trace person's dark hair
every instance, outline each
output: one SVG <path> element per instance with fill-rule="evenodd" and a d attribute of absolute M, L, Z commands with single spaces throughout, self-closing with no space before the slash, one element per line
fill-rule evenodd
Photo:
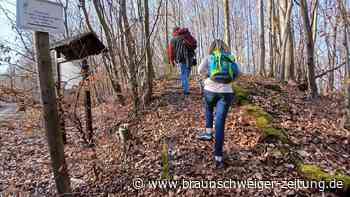
<path fill-rule="evenodd" d="M 179 27 L 174 27 L 173 29 L 173 33 L 179 30 L 181 28 Z"/>
<path fill-rule="evenodd" d="M 215 39 L 217 40 L 214 40 L 211 44 L 209 48 L 209 54 L 211 54 L 216 50 L 218 50 L 222 52 L 230 52 L 230 50 L 227 44 L 223 41 L 219 39 Z"/>
<path fill-rule="evenodd" d="M 82 64 L 87 65 L 87 61 L 88 60 L 84 59 L 82 60 Z"/>

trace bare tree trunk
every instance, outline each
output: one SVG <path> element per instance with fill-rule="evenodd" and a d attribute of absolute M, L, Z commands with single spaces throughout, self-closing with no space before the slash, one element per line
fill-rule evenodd
<path fill-rule="evenodd" d="M 274 17 L 273 19 L 274 23 L 274 40 L 275 54 L 274 59 L 275 57 L 275 62 L 274 77 L 275 78 L 277 79 L 279 77 L 280 69 L 280 57 L 282 56 L 281 53 L 281 35 L 280 18 L 280 13 L 279 9 L 280 5 L 280 1 L 274 1 L 274 7 L 273 11 Z"/>
<path fill-rule="evenodd" d="M 348 129 L 350 129 L 350 82 L 349 84 L 350 78 L 350 54 L 348 42 L 349 28 L 348 30 L 349 24 L 346 24 L 344 28 L 344 47 L 346 51 L 346 65 L 347 71 L 346 75 L 347 77 L 346 90 L 347 95 L 346 96 L 346 117 L 346 121 L 344 127 Z"/>
<path fill-rule="evenodd" d="M 333 69 L 335 68 L 336 60 L 337 56 L 336 58 L 337 45 L 336 47 L 337 41 L 337 25 L 335 25 L 333 29 L 333 42 L 331 47 L 330 45 L 328 35 L 326 36 L 327 40 L 326 42 L 327 46 L 328 55 L 329 59 L 329 64 L 331 68 L 329 69 L 333 70 L 329 73 L 329 77 L 328 86 L 327 90 L 331 92 L 332 91 L 334 90 L 335 74 L 334 70 L 331 69 Z M 336 18 L 336 23 L 334 24 L 338 24 L 338 20 Z"/>
<path fill-rule="evenodd" d="M 67 142 L 67 137 L 65 125 L 65 112 L 63 108 L 64 96 L 62 93 L 61 82 L 61 68 L 60 63 L 57 62 L 57 58 L 56 61 L 54 61 L 56 65 L 57 79 L 56 87 L 57 93 L 57 99 L 58 115 L 62 133 L 63 139 L 63 143 L 66 144 Z M 57 57 L 55 51 L 55 58 Z"/>
<path fill-rule="evenodd" d="M 216 3 L 216 31 L 217 29 L 216 34 L 216 38 L 219 38 L 220 20 L 220 10 L 221 12 L 219 5 L 219 1 L 215 1 Z"/>
<path fill-rule="evenodd" d="M 106 37 L 109 55 L 111 59 L 113 66 L 114 68 L 117 64 L 117 62 L 115 57 L 113 44 L 111 32 L 110 28 L 108 26 L 104 16 L 103 17 L 102 8 L 99 0 L 93 0 L 93 2 L 98 18 L 105 33 L 105 37 Z M 121 87 L 118 80 L 118 73 L 117 69 L 114 69 L 115 76 L 112 79 L 111 77 L 111 81 L 113 88 L 117 95 L 119 102 L 123 103 L 125 102 L 124 95 L 123 97 Z"/>
<path fill-rule="evenodd" d="M 274 77 L 275 58 L 274 55 L 275 52 L 274 47 L 275 46 L 274 41 L 275 32 L 274 23 L 274 16 L 275 18 L 274 11 L 274 0 L 270 0 L 269 2 L 270 16 L 269 38 L 270 52 L 269 50 L 270 58 L 270 66 L 269 77 Z"/>
<path fill-rule="evenodd" d="M 85 127 L 88 141 L 90 146 L 93 146 L 93 133 L 92 114 L 92 105 L 91 100 L 90 85 L 89 72 L 90 74 L 89 67 L 82 69 L 83 78 L 84 84 L 85 82 L 84 87 L 85 95 L 84 99 L 85 117 Z"/>
<path fill-rule="evenodd" d="M 317 86 L 316 81 L 315 74 L 314 53 L 314 44 L 312 27 L 310 23 L 308 12 L 307 4 L 306 0 L 301 0 L 300 3 L 300 9 L 301 15 L 303 19 L 304 29 L 304 35 L 306 40 L 307 48 L 307 55 L 308 75 L 308 79 L 309 87 L 311 91 L 311 97 L 313 98 L 317 98 L 318 96 Z"/>
<path fill-rule="evenodd" d="M 251 72 L 251 61 L 250 57 L 251 53 L 250 50 L 251 52 L 250 37 L 250 32 L 251 34 L 249 26 L 246 26 L 247 29 L 246 30 L 247 33 L 246 33 L 247 55 L 247 71 L 248 73 Z M 248 18 L 249 16 L 250 9 L 248 10 L 245 10 L 245 15 L 244 17 Z M 250 7 L 249 0 L 248 1 L 248 7 L 251 8 Z M 246 0 L 245 2 L 247 2 Z"/>
<path fill-rule="evenodd" d="M 200 8 L 198 2 L 199 1 L 194 1 L 193 7 L 194 7 L 195 16 L 197 16 L 198 17 L 196 21 L 196 31 L 199 32 L 203 32 L 204 25 L 202 25 L 202 13 L 200 12 Z M 204 54 L 203 53 L 203 34 L 201 33 L 199 34 L 198 51 L 198 56 L 200 59 L 202 58 Z"/>
<path fill-rule="evenodd" d="M 312 36 L 314 45 L 316 43 L 317 33 L 317 27 L 318 11 L 318 2 L 320 1 L 316 0 L 313 0 L 313 7 L 311 15 L 312 13 L 312 22 L 311 26 L 313 31 Z"/>
<path fill-rule="evenodd" d="M 284 10 L 284 13 L 282 13 L 283 17 L 281 24 L 280 22 L 282 34 L 281 38 L 280 47 L 280 48 L 282 51 L 282 53 L 281 58 L 279 63 L 280 67 L 280 73 L 279 71 L 280 76 L 279 76 L 281 81 L 285 81 L 286 77 L 286 63 L 287 47 L 287 43 L 291 34 L 291 25 L 290 27 L 291 15 L 292 11 L 293 3 L 292 1 L 284 0 L 282 2 Z"/>
<path fill-rule="evenodd" d="M 290 21 L 290 22 L 287 34 L 288 33 L 289 34 L 287 42 L 286 51 L 286 76 L 285 78 L 289 80 L 295 81 L 295 74 L 294 57 L 294 34 L 292 21 Z"/>
<path fill-rule="evenodd" d="M 230 31 L 230 13 L 229 4 L 229 0 L 224 0 L 224 14 L 225 36 L 224 36 L 226 44 L 231 48 L 231 44 Z"/>
<path fill-rule="evenodd" d="M 64 38 L 66 38 L 70 37 L 70 35 L 68 23 L 68 9 L 69 1 L 67 0 L 65 2 L 65 4 L 63 4 L 62 0 L 59 0 L 60 5 L 63 7 L 64 15 L 64 22 L 63 22 L 65 29 L 65 33 L 63 35 Z"/>
<path fill-rule="evenodd" d="M 10 89 L 14 91 L 14 90 L 16 87 L 16 68 L 12 66 L 8 69 L 10 69 L 9 78 L 10 76 Z"/>
<path fill-rule="evenodd" d="M 86 24 L 89 30 L 89 31 L 93 32 L 93 29 L 90 22 L 88 13 L 86 9 L 86 0 L 80 0 L 80 5 L 83 11 L 84 16 L 85 18 Z"/>
<path fill-rule="evenodd" d="M 130 59 L 128 67 L 129 71 L 130 78 L 129 80 L 131 87 L 132 96 L 133 104 L 133 110 L 135 114 L 137 114 L 139 110 L 140 98 L 139 100 L 138 90 L 137 75 L 136 60 L 135 58 L 136 54 L 135 45 L 135 41 L 132 36 L 132 32 L 131 32 L 129 23 L 127 15 L 126 0 L 121 0 L 120 3 L 120 14 L 123 20 L 123 27 L 125 32 L 124 36 L 125 36 L 128 53 L 128 57 L 124 57 Z"/>
<path fill-rule="evenodd" d="M 211 34 L 212 32 L 212 38 L 215 39 L 216 39 L 216 33 L 217 29 L 215 23 L 215 13 L 214 2 L 213 0 L 211 1 L 211 5 L 210 8 L 211 6 L 210 13 L 211 17 L 212 29 Z"/>
<path fill-rule="evenodd" d="M 166 47 L 168 47 L 169 43 L 169 37 L 168 22 L 168 0 L 165 0 L 165 26 L 166 42 Z M 169 60 L 168 61 L 169 63 Z"/>
<path fill-rule="evenodd" d="M 264 0 L 260 0 L 260 51 L 260 75 L 264 76 L 266 75 L 265 66 L 265 37 L 264 20 L 264 3 L 263 5 Z"/>
<path fill-rule="evenodd" d="M 255 75 L 256 71 L 256 67 L 254 55 L 255 54 L 254 49 L 253 31 L 253 22 L 252 17 L 251 2 L 252 1 L 248 0 L 249 14 L 249 19 L 250 35 L 250 39 L 251 51 L 253 67 L 253 72 Z"/>
<path fill-rule="evenodd" d="M 299 39 L 297 57 L 298 55 L 297 73 L 297 82 L 301 84 L 302 83 L 304 83 L 308 81 L 307 78 L 307 69 L 305 65 L 305 56 L 304 58 L 305 44 L 304 39 Z M 303 28 L 303 24 L 301 23 L 299 23 L 298 32 L 300 38 L 302 38 L 304 33 Z"/>
<path fill-rule="evenodd" d="M 150 103 L 152 95 L 152 89 L 153 73 L 152 56 L 150 48 L 150 41 L 149 22 L 149 17 L 148 0 L 144 0 L 144 32 L 146 39 L 146 44 L 145 48 L 146 52 L 146 87 L 144 99 L 144 103 L 145 105 L 149 103 Z"/>
<path fill-rule="evenodd" d="M 329 39 L 329 35 L 328 33 L 325 37 L 325 41 L 327 48 L 328 65 L 330 65 L 332 69 L 332 56 L 332 55 L 330 43 Z M 332 72 L 330 72 L 328 76 L 328 81 L 327 92 L 328 92 L 332 91 L 330 90 L 332 85 L 330 85 L 334 83 L 332 82 L 330 82 L 334 80 L 332 75 Z M 327 22 L 325 19 L 325 24 L 324 29 L 328 28 L 327 27 Z"/>
<path fill-rule="evenodd" d="M 346 93 L 345 102 L 345 109 L 344 120 L 345 118 L 344 128 L 350 130 L 350 81 L 350 54 L 348 41 L 349 29 L 350 22 L 348 18 L 347 17 L 348 15 L 346 9 L 346 4 L 345 2 L 345 6 L 343 0 L 338 0 L 338 2 L 344 26 L 343 29 L 344 36 L 343 45 L 345 49 L 345 54 L 346 74 L 346 78 L 345 89 Z"/>

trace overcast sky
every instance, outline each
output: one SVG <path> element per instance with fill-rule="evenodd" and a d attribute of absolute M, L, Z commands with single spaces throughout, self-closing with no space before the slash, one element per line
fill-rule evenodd
<path fill-rule="evenodd" d="M 3 43 L 11 43 L 15 42 L 15 35 L 13 31 L 12 30 L 12 25 L 4 14 L 2 10 L 0 10 L 0 42 Z M 16 12 L 16 6 L 15 8 L 16 0 L 0 0 L 0 6 L 8 11 L 12 15 L 9 17 L 14 17 Z M 4 66 L 0 66 L 0 73 L 5 71 L 7 68 Z"/>
<path fill-rule="evenodd" d="M 13 32 L 11 28 L 11 25 L 9 21 L 3 13 L 1 10 L 0 19 L 0 39 L 2 40 L 6 40 L 10 41 L 10 40 L 14 41 L 14 36 Z M 0 0 L 0 5 L 5 9 L 11 12 L 11 16 L 9 17 L 14 17 L 16 12 L 16 9 L 15 4 L 16 0 Z"/>

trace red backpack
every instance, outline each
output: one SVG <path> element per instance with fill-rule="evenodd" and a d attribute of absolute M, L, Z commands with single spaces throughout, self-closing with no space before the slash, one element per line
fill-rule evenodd
<path fill-rule="evenodd" d="M 197 47 L 197 42 L 196 40 L 191 34 L 187 28 L 181 28 L 179 29 L 173 33 L 173 37 L 180 36 L 184 39 L 186 46 L 193 50 L 195 50 Z"/>

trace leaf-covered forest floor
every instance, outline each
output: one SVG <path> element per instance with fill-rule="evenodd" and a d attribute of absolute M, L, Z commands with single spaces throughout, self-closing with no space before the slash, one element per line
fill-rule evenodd
<path fill-rule="evenodd" d="M 322 196 L 318 189 L 289 189 L 278 187 L 263 190 L 255 189 L 178 189 L 166 190 L 146 188 L 136 191 L 132 185 L 132 178 L 160 179 L 162 174 L 162 151 L 164 142 L 169 144 L 170 150 L 169 162 L 170 166 L 170 174 L 174 179 L 201 180 L 253 180 L 292 180 L 305 178 L 298 170 L 292 155 L 280 150 L 293 149 L 305 164 L 314 164 L 331 174 L 339 171 L 350 176 L 350 158 L 349 131 L 341 129 L 343 103 L 340 95 L 333 95 L 314 101 L 308 100 L 306 94 L 298 90 L 296 86 L 278 83 L 272 80 L 244 77 L 237 83 L 250 92 L 249 98 L 250 102 L 261 107 L 273 117 L 272 122 L 273 128 L 283 128 L 292 144 L 286 144 L 279 141 L 262 140 L 262 132 L 244 111 L 244 106 L 233 105 L 226 121 L 224 152 L 227 166 L 224 170 L 215 170 L 213 159 L 214 142 L 204 142 L 196 139 L 197 135 L 203 131 L 204 123 L 204 106 L 198 82 L 191 80 L 191 95 L 186 98 L 182 95 L 179 80 L 157 81 L 154 100 L 139 119 L 128 119 L 131 105 L 122 106 L 111 101 L 93 108 L 96 148 L 85 147 L 71 122 L 67 118 L 68 143 L 64 148 L 73 190 L 77 196 L 107 196 L 107 193 L 113 193 L 119 196 L 193 196 Z M 32 108 L 27 110 L 22 119 L 1 122 L 0 149 L 0 192 L 23 191 L 48 196 L 55 194 L 55 188 L 44 131 L 40 126 L 39 109 Z M 122 144 L 118 131 L 118 125 L 128 123 L 131 139 Z M 280 89 L 271 88 L 270 84 L 280 86 Z"/>

